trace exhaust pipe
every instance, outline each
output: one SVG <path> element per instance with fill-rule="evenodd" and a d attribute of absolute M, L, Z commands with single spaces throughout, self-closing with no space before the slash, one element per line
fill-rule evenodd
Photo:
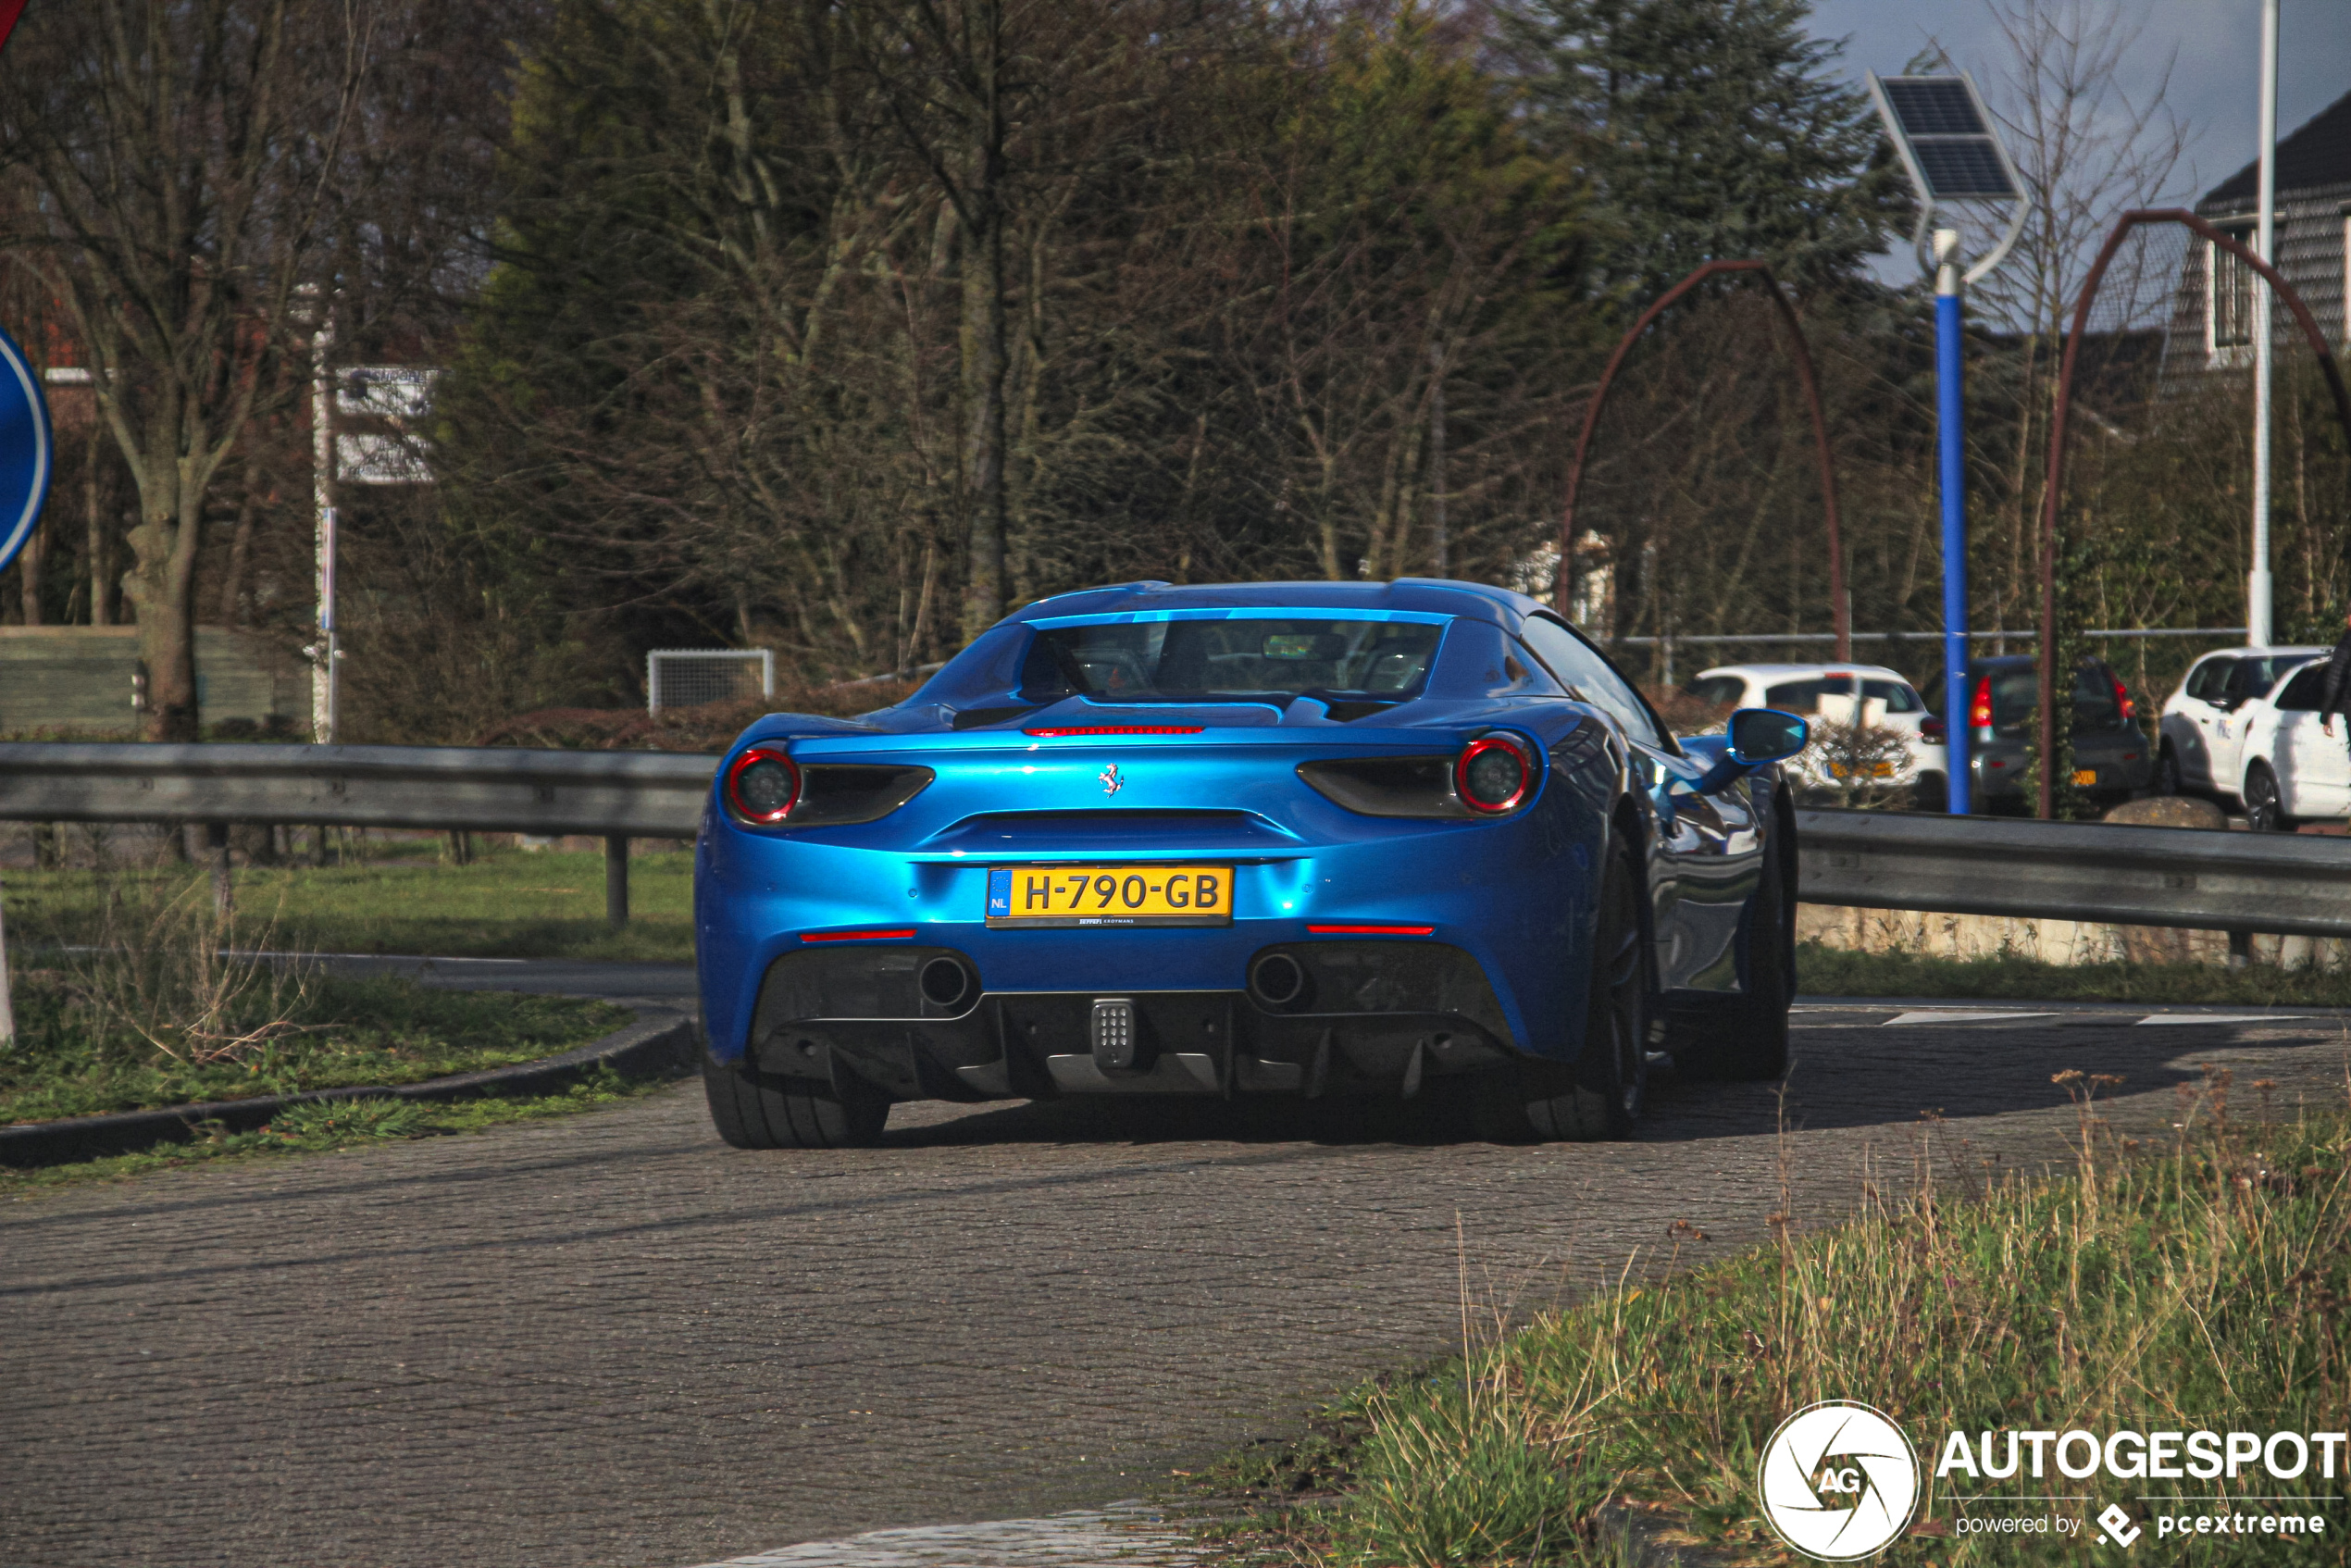
<path fill-rule="evenodd" d="M 963 1003 L 972 989 L 971 974 L 962 963 L 952 957 L 936 956 L 925 963 L 918 973 L 919 987 L 926 1001 L 940 1009 L 952 1009 Z"/>
<path fill-rule="evenodd" d="M 1251 964 L 1249 979 L 1249 990 L 1258 1002 L 1269 1007 L 1280 1008 L 1293 1002 L 1305 993 L 1307 977 L 1300 964 L 1287 953 L 1276 952 L 1262 955 Z"/>

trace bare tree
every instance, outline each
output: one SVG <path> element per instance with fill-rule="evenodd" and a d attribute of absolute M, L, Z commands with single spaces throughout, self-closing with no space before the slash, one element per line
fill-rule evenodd
<path fill-rule="evenodd" d="M 2024 179 L 2027 212 L 2015 249 L 2003 268 L 1976 286 L 1984 311 L 2018 334 L 2020 354 L 2002 366 L 2015 417 L 1996 432 L 2006 451 L 1981 459 L 1998 485 L 1998 568 L 1989 582 L 1996 622 L 2011 604 L 2031 604 L 2037 569 L 2033 542 L 2041 500 L 2043 452 L 2067 316 L 2091 259 L 2121 211 L 2147 205 L 2170 185 L 2184 156 L 2190 128 L 2165 102 L 2173 59 L 2166 56 L 2135 94 L 2123 86 L 2126 75 L 2137 74 L 2146 18 L 2119 0 L 1983 0 L 2000 43 L 1986 82 L 1989 105 Z M 2108 286 L 2119 293 L 2167 289 L 2171 280 L 2114 278 Z"/>
<path fill-rule="evenodd" d="M 0 238 L 11 261 L 31 270 L 66 306 L 91 368 L 101 417 L 132 471 L 140 504 L 123 589 L 136 612 L 146 681 L 143 733 L 151 740 L 194 740 L 198 722 L 193 639 L 196 567 L 209 488 L 252 418 L 267 381 L 264 366 L 280 350 L 324 253 L 316 219 L 367 56 L 367 23 L 355 3 L 339 10 L 280 0 L 82 0 L 74 6 L 37 8 L 0 63 L 0 137 L 20 220 Z"/>

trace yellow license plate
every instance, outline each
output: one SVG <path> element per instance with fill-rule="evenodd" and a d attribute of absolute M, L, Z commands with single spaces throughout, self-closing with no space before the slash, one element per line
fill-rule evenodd
<path fill-rule="evenodd" d="M 2076 769 L 2072 776 L 2072 783 L 2077 786 L 2094 786 L 2097 781 L 2097 772 L 2094 769 Z"/>
<path fill-rule="evenodd" d="M 990 867 L 985 922 L 990 927 L 1219 926 L 1230 924 L 1233 875 L 1230 866 L 1176 865 L 1056 865 Z"/>

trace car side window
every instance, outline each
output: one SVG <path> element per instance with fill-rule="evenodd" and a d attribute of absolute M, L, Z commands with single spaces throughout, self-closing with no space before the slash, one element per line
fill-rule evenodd
<path fill-rule="evenodd" d="M 2280 694 L 2276 706 L 2282 712 L 2317 712 L 2322 693 L 2321 689 L 2326 666 L 2322 662 L 2307 666 L 2294 676 Z"/>
<path fill-rule="evenodd" d="M 2235 660 L 2223 657 L 2208 659 L 2196 667 L 2190 674 L 2185 689 L 2185 695 L 2193 699 L 2208 702 L 2223 693 Z"/>
<path fill-rule="evenodd" d="M 2274 669 L 2278 660 L 2257 657 L 2236 660 L 2226 685 L 2226 694 L 2233 699 L 2242 701 L 2264 693 L 2274 682 Z"/>
<path fill-rule="evenodd" d="M 1712 676 L 1695 678 L 1683 689 L 1687 694 L 1698 701 L 1711 705 L 1736 705 L 1744 698 L 1747 683 L 1743 678 L 1735 676 Z"/>
<path fill-rule="evenodd" d="M 1562 623 L 1539 615 L 1527 617 L 1522 632 L 1525 643 L 1570 692 L 1616 716 L 1631 736 L 1648 744 L 1670 747 L 1647 704 L 1634 687 L 1598 651 Z"/>

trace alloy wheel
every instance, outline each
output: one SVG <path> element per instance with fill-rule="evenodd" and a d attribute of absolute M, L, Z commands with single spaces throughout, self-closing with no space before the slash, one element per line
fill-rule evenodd
<path fill-rule="evenodd" d="M 2265 768 L 2258 767 L 2247 776 L 2245 791 L 2245 809 L 2248 829 L 2257 832 L 2275 832 L 2283 829 L 2283 818 L 2278 787 L 2274 777 Z"/>

